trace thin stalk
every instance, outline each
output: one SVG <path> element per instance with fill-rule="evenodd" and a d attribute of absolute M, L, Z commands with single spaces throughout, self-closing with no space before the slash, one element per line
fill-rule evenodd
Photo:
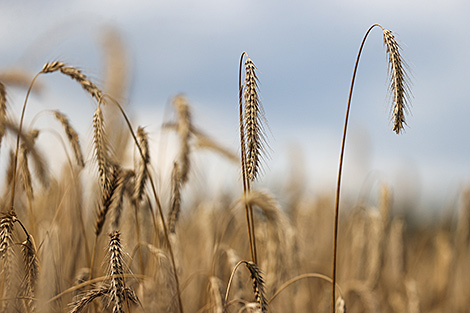
<path fill-rule="evenodd" d="M 338 174 L 336 190 L 335 206 L 334 229 L 333 257 L 332 272 L 332 313 L 335 313 L 336 297 L 336 283 L 337 261 L 337 249 L 338 235 L 339 213 L 339 207 L 340 193 L 342 172 L 344 155 L 346 138 L 349 116 L 353 90 L 358 66 L 363 47 L 370 31 L 377 26 L 382 27 L 378 24 L 374 24 L 369 28 L 364 36 L 358 52 L 354 69 L 349 93 L 344 126 L 341 148 Z"/>
<path fill-rule="evenodd" d="M 19 146 L 20 136 L 22 132 L 24 117 L 25 112 L 28 99 L 32 89 L 34 83 L 37 78 L 41 73 L 38 73 L 33 79 L 28 89 L 23 106 L 21 115 L 19 128 L 17 136 L 15 155 L 14 159 L 13 172 L 12 187 L 11 189 L 10 208 L 11 211 L 14 211 L 14 203 L 16 184 L 17 171 L 18 159 Z"/>

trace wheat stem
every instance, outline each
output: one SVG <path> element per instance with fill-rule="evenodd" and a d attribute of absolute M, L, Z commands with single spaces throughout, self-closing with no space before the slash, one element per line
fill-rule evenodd
<path fill-rule="evenodd" d="M 341 183 L 346 137 L 352 96 L 355 80 L 360 58 L 365 42 L 371 30 L 376 27 L 380 27 L 383 31 L 384 37 L 384 41 L 386 45 L 389 56 L 389 63 L 392 68 L 390 89 L 394 94 L 394 119 L 395 121 L 393 130 L 398 134 L 403 127 L 404 121 L 404 113 L 408 89 L 406 82 L 406 74 L 404 71 L 404 63 L 399 52 L 399 47 L 390 31 L 385 29 L 380 24 L 374 24 L 368 29 L 363 38 L 357 55 L 350 87 L 346 112 L 342 139 L 340 156 L 335 199 L 334 228 L 332 274 L 333 285 L 332 283 L 332 313 L 335 311 L 336 299 L 336 287 L 338 234 L 339 218 L 339 206 Z"/>
<path fill-rule="evenodd" d="M 249 243 L 251 260 L 256 263 L 256 250 L 254 246 L 254 234 L 252 224 L 253 217 L 252 213 L 252 209 L 248 205 L 246 198 L 247 194 L 250 190 L 250 186 L 248 178 L 246 155 L 245 131 L 244 126 L 243 94 L 242 75 L 242 68 L 243 60 L 244 56 L 247 56 L 246 52 L 243 52 L 240 58 L 239 71 L 239 108 L 240 130 L 241 161 L 242 177 L 244 197 L 245 209 L 247 225 Z"/>

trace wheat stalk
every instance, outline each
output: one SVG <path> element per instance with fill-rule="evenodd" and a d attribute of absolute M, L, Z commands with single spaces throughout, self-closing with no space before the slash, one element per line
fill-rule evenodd
<path fill-rule="evenodd" d="M 2 140 L 5 132 L 5 128 L 3 124 L 3 122 L 6 118 L 6 90 L 4 85 L 1 81 L 0 83 L 0 145 L 1 147 Z"/>
<path fill-rule="evenodd" d="M 384 40 L 389 58 L 389 66 L 391 67 L 390 76 L 390 87 L 394 97 L 394 107 L 393 111 L 394 119 L 394 125 L 393 129 L 397 134 L 402 130 L 405 119 L 404 115 L 408 94 L 407 75 L 405 71 L 405 62 L 403 61 L 399 46 L 391 32 L 378 24 L 373 24 L 367 31 L 362 40 L 357 56 L 350 88 L 344 125 L 339 164 L 335 202 L 334 232 L 333 245 L 332 278 L 333 279 L 332 290 L 332 303 L 331 308 L 333 313 L 335 308 L 336 298 L 336 281 L 337 251 L 339 216 L 339 205 L 341 184 L 341 180 L 343 164 L 346 136 L 353 90 L 360 57 L 366 40 L 371 30 L 376 27 L 380 27 L 383 30 Z"/>
<path fill-rule="evenodd" d="M 253 62 L 244 51 L 240 57 L 239 76 L 239 108 L 240 130 L 241 158 L 243 189 L 245 197 L 251 189 L 251 184 L 255 179 L 259 171 L 260 165 L 260 161 L 264 152 L 264 147 L 265 137 L 263 133 L 264 129 L 261 123 L 263 112 L 259 99 L 258 92 L 257 78 L 255 70 L 256 68 Z M 253 211 L 249 204 L 245 203 L 245 208 L 250 249 L 251 258 L 254 263 L 258 263 L 257 256 Z M 246 55 L 245 66 L 245 77 L 243 85 L 242 83 L 242 61 Z"/>

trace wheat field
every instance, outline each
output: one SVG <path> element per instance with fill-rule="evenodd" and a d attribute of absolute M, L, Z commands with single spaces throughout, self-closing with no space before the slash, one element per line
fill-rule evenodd
<path fill-rule="evenodd" d="M 134 124 L 127 114 L 128 108 L 119 102 L 127 78 L 117 65 L 124 57 L 112 37 L 108 44 L 108 72 L 102 88 L 76 66 L 59 61 L 46 62 L 37 75 L 10 72 L 0 75 L 0 148 L 7 157 L 1 199 L 0 234 L 0 312 L 371 312 L 468 312 L 470 287 L 467 267 L 470 260 L 470 191 L 463 191 L 458 201 L 457 216 L 448 215 L 426 226 L 398 213 L 404 211 L 394 206 L 394 192 L 384 183 L 375 206 L 347 201 L 340 202 L 341 163 L 339 169 L 337 193 L 311 197 L 294 171 L 277 192 L 261 188 L 255 183 L 266 161 L 267 127 L 259 96 L 257 68 L 246 52 L 240 56 L 238 106 L 233 108 L 240 120 L 240 146 L 228 147 L 219 143 L 216 134 L 193 119 L 191 102 L 183 95 L 172 96 L 171 107 L 175 116 L 161 125 L 161 132 L 174 134 L 169 139 L 176 153 L 169 153 L 167 175 L 162 175 L 161 155 L 167 152 L 164 148 L 156 154 L 155 141 L 145 128 Z M 46 130 L 30 127 L 35 124 L 25 118 L 29 97 L 38 92 L 45 75 L 56 75 L 76 82 L 76 88 L 82 88 L 95 105 L 88 121 L 93 133 L 87 138 L 75 132 L 74 123 L 60 107 L 41 113 L 55 120 L 56 147 L 66 153 L 63 162 L 51 164 L 55 152 L 41 150 L 36 141 Z M 392 96 L 392 130 L 398 134 L 405 127 L 409 90 L 408 79 L 400 48 L 392 32 L 376 23 L 367 33 L 362 44 L 373 27 L 381 28 L 389 63 L 390 89 Z M 207 149 L 215 157 L 239 167 L 240 179 L 233 181 L 233 190 L 213 196 L 206 196 L 205 185 L 193 177 L 195 154 Z M 13 87 L 23 90 L 25 103 L 9 103 L 8 92 Z M 83 146 L 92 147 L 92 154 L 83 153 Z M 348 119 L 347 113 L 344 131 L 343 153 Z M 354 83 L 353 78 L 348 106 L 349 111 Z"/>

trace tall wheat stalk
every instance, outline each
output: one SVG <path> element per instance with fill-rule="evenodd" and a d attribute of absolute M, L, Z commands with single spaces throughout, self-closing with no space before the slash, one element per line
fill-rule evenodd
<path fill-rule="evenodd" d="M 260 163 L 264 149 L 265 138 L 262 125 L 263 111 L 259 100 L 257 83 L 258 79 L 255 71 L 256 67 L 245 51 L 243 52 L 240 59 L 239 72 L 239 107 L 240 129 L 241 157 L 241 163 L 244 199 L 251 190 L 251 183 L 255 180 L 260 169 Z M 245 199 L 245 206 L 248 234 L 251 258 L 252 262 L 258 264 L 256 246 L 255 229 L 254 225 L 253 210 L 250 204 Z M 245 64 L 245 76 L 244 83 L 242 83 L 242 66 L 244 57 L 246 57 Z"/>
<path fill-rule="evenodd" d="M 371 30 L 376 27 L 380 27 L 383 32 L 383 37 L 384 43 L 388 57 L 390 81 L 389 90 L 393 97 L 393 131 L 395 131 L 398 135 L 405 125 L 405 113 L 410 91 L 408 85 L 408 76 L 406 72 L 406 64 L 401 55 L 401 49 L 394 36 L 390 30 L 386 29 L 379 24 L 374 24 L 369 28 L 364 36 L 357 56 L 350 87 L 347 106 L 342 139 L 339 166 L 336 191 L 335 204 L 334 231 L 333 255 L 332 270 L 332 313 L 335 313 L 336 297 L 336 286 L 338 231 L 339 217 L 339 206 L 341 182 L 346 136 L 353 90 L 357 71 L 362 50 L 366 40 Z"/>

